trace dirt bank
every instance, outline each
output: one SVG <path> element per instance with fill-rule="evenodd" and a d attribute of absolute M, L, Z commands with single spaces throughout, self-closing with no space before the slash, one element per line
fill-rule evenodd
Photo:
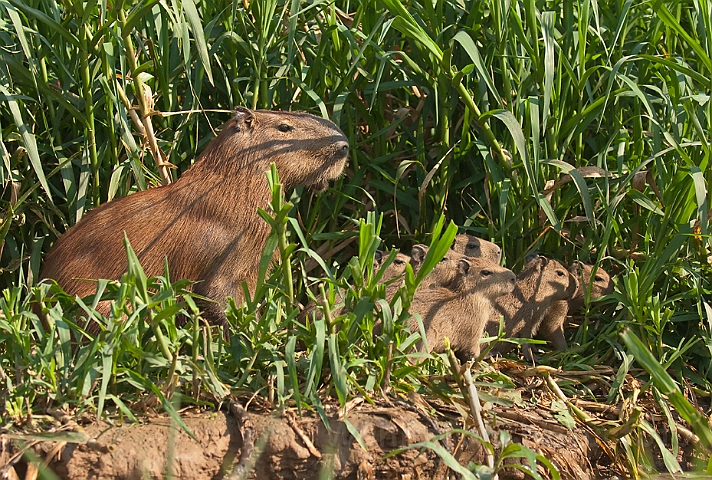
<path fill-rule="evenodd" d="M 49 461 L 50 468 L 62 479 L 121 479 L 162 478 L 169 470 L 175 477 L 192 480 L 204 480 L 230 477 L 233 473 L 252 470 L 251 479 L 308 479 L 325 469 L 333 471 L 335 479 L 447 478 L 445 466 L 431 450 L 412 449 L 388 458 L 383 457 L 393 450 L 426 441 L 459 425 L 428 416 L 411 406 L 374 406 L 361 403 L 340 419 L 334 408 L 327 408 L 330 431 L 313 412 L 305 412 L 300 419 L 293 410 L 269 413 L 182 412 L 182 418 L 196 439 L 193 439 L 165 415 L 142 419 L 142 424 L 110 425 L 102 421 L 82 427 L 75 425 L 56 429 L 51 440 L 37 435 L 5 434 L 3 440 L 4 451 L 0 463 L 7 466 L 21 439 L 31 443 L 35 452 Z M 533 413 L 512 409 L 498 416 L 497 426 L 510 432 L 514 440 L 538 451 L 552 460 L 567 478 L 592 478 L 590 460 L 592 443 L 585 432 L 571 432 L 555 422 Z M 476 441 L 453 434 L 438 443 L 465 465 L 469 462 L 484 463 L 484 451 Z M 19 462 L 14 464 L 22 478 L 26 466 Z M 245 452 L 243 434 L 252 453 Z M 348 428 L 358 433 L 362 446 Z"/>
<path fill-rule="evenodd" d="M 35 453 L 60 479 L 131 479 L 175 477 L 190 480 L 233 478 L 275 479 L 312 479 L 330 471 L 336 479 L 444 479 L 455 478 L 434 448 L 450 453 L 460 465 L 485 464 L 484 449 L 480 442 L 458 433 L 433 438 L 454 429 L 473 430 L 464 403 L 423 397 L 413 393 L 408 398 L 380 400 L 371 405 L 360 398 L 350 401 L 343 410 L 327 399 L 322 399 L 328 425 L 313 411 L 303 410 L 301 417 L 295 408 L 276 410 L 260 397 L 235 399 L 219 412 L 188 409 L 179 412 L 193 438 L 168 415 L 143 415 L 137 423 L 112 424 L 92 421 L 80 425 L 70 416 L 55 415 L 0 435 L 0 473 L 3 478 L 32 478 L 31 456 L 22 455 L 23 449 Z M 500 434 L 507 431 L 513 443 L 521 444 L 551 461 L 564 479 L 589 479 L 621 473 L 620 452 L 616 455 L 614 445 L 597 430 L 594 422 L 606 423 L 621 418 L 621 410 L 592 402 L 576 402 L 593 415 L 588 423 L 573 420 L 541 379 L 521 372 L 516 390 L 491 391 L 483 396 L 484 420 L 497 452 L 501 452 Z M 525 474 L 513 468 L 505 468 L 499 478 L 523 479 Z M 423 442 L 433 448 L 414 448 L 386 457 L 388 453 Z M 540 464 L 537 470 L 547 478 L 546 471 Z M 681 452 L 691 449 L 681 444 Z"/>

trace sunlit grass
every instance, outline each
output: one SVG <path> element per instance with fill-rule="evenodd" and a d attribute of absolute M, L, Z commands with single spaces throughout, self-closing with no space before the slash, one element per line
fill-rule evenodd
<path fill-rule="evenodd" d="M 271 0 L 244 2 L 204 1 L 99 3 L 0 0 L 0 178 L 3 182 L 0 271 L 3 293 L 1 366 L 6 375 L 5 416 L 18 419 L 41 399 L 102 411 L 109 402 L 129 415 L 131 402 L 150 395 L 161 401 L 179 393 L 195 402 L 217 401 L 231 389 L 260 390 L 282 402 L 313 402 L 325 390 L 343 401 L 356 392 L 371 394 L 391 371 L 390 388 L 406 390 L 443 365 L 414 368 L 403 353 L 415 339 L 400 327 L 417 279 L 412 276 L 398 301 L 387 307 L 372 271 L 372 255 L 378 243 L 408 249 L 414 241 L 429 243 L 444 231 L 443 214 L 461 228 L 500 243 L 507 267 L 519 269 L 528 253 L 539 252 L 568 262 L 579 259 L 617 273 L 616 291 L 585 317 L 568 350 L 545 358 L 566 369 L 608 363 L 624 377 L 634 365 L 618 335 L 627 328 L 681 386 L 709 397 L 712 354 L 709 245 L 709 139 L 712 128 L 710 6 L 695 0 L 677 3 L 485 1 L 303 3 Z M 201 322 L 183 283 L 156 282 L 154 299 L 132 295 L 132 287 L 98 284 L 132 314 L 118 308 L 97 337 L 89 340 L 70 319 L 91 310 L 60 294 L 44 321 L 32 313 L 30 299 L 47 296 L 49 285 L 34 289 L 42 258 L 57 237 L 94 205 L 179 177 L 237 106 L 306 110 L 332 118 L 348 136 L 353 149 L 346 176 L 320 197 L 301 189 L 286 194 L 296 208 L 281 211 L 282 233 L 271 240 L 284 253 L 289 242 L 296 247 L 283 276 L 263 270 L 266 281 L 247 306 L 230 306 L 230 342 Z M 295 323 L 297 304 L 317 296 L 320 283 L 327 294 L 345 288 L 354 311 L 326 320 Z M 380 318 L 393 337 L 372 337 L 372 326 Z M 624 401 L 624 395 L 612 384 L 608 402 Z M 178 329 L 174 314 L 182 309 L 189 324 Z M 312 269 L 316 252 L 335 252 Z M 319 384 L 328 366 L 333 384 Z M 662 399 L 659 384 L 644 385 Z M 127 276 L 127 286 L 141 277 L 137 271 Z"/>

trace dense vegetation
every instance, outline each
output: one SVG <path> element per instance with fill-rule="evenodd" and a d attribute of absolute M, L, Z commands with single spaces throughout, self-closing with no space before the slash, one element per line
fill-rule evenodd
<path fill-rule="evenodd" d="M 438 359 L 415 369 L 403 354 L 416 338 L 401 329 L 416 277 L 390 307 L 375 282 L 371 261 L 379 236 L 385 245 L 408 249 L 414 241 L 438 243 L 444 216 L 465 230 L 502 245 L 505 265 L 516 270 L 530 252 L 600 264 L 617 273 L 616 290 L 597 322 L 584 322 L 569 351 L 545 357 L 548 364 L 576 368 L 605 363 L 619 370 L 607 400 L 616 403 L 629 394 L 620 387 L 635 358 L 655 373 L 657 384 L 646 384 L 666 410 L 663 392 L 679 410 L 675 387 L 706 400 L 712 390 L 712 305 L 710 301 L 709 223 L 710 135 L 712 128 L 712 6 L 697 0 L 675 2 L 488 0 L 479 2 L 382 0 L 303 3 L 297 0 L 57 2 L 53 0 L 0 0 L 0 174 L 2 179 L 0 359 L 4 421 L 10 422 L 47 403 L 67 404 L 101 413 L 109 402 L 129 416 L 127 404 L 150 392 L 172 409 L 167 397 L 220 399 L 231 391 L 259 390 L 277 401 L 320 406 L 318 392 L 331 391 L 343 402 L 356 392 L 369 396 L 380 386 L 398 391 L 434 387 L 423 381 L 427 373 L 447 369 Z M 132 266 L 123 284 L 99 283 L 119 305 L 103 333 L 74 351 L 70 343 L 82 335 L 73 311 L 92 312 L 91 306 L 60 295 L 49 304 L 48 324 L 40 321 L 29 304 L 57 287 L 34 288 L 42 258 L 56 238 L 91 207 L 180 176 L 238 104 L 256 108 L 307 110 L 333 119 L 347 135 L 353 148 L 346 175 L 323 196 L 298 189 L 288 194 L 294 210 L 274 204 L 276 233 L 271 245 L 292 262 L 294 287 L 276 271 L 245 307 L 230 305 L 231 343 L 202 325 L 185 283 L 159 282 L 152 291 L 137 265 Z M 346 285 L 357 304 L 353 313 L 298 326 L 293 298 L 307 302 L 306 288 L 322 276 L 327 290 Z M 175 327 L 175 314 L 182 309 L 192 318 L 185 329 Z M 373 339 L 369 334 L 376 319 L 384 320 L 384 335 Z M 636 468 L 641 452 L 626 451 L 629 468 Z M 640 356 L 651 351 L 658 368 Z M 618 333 L 630 328 L 625 345 Z M 338 334 L 331 331 L 332 321 L 342 326 Z"/>

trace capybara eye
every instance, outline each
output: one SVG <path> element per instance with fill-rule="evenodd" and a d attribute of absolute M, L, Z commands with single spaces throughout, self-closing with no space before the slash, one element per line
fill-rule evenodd
<path fill-rule="evenodd" d="M 475 243 L 471 243 L 467 245 L 468 250 L 469 249 L 472 249 L 479 248 L 479 245 Z"/>
<path fill-rule="evenodd" d="M 394 264 L 397 265 L 403 265 L 405 262 L 402 260 L 394 260 Z"/>
<path fill-rule="evenodd" d="M 446 256 L 442 258 L 441 262 L 443 262 L 448 260 L 448 257 Z"/>
<path fill-rule="evenodd" d="M 561 277 L 565 276 L 565 273 L 561 270 L 557 270 L 556 272 L 557 276 Z"/>
<path fill-rule="evenodd" d="M 597 275 L 597 277 L 596 275 L 594 279 L 595 281 L 596 282 L 602 282 L 603 280 L 603 278 L 602 277 Z"/>
<path fill-rule="evenodd" d="M 482 270 L 481 274 L 484 278 L 485 277 L 492 275 L 493 272 L 489 270 Z"/>
<path fill-rule="evenodd" d="M 293 128 L 291 125 L 287 124 L 281 124 L 278 126 L 278 130 L 281 132 L 285 133 L 290 131 L 294 129 Z"/>

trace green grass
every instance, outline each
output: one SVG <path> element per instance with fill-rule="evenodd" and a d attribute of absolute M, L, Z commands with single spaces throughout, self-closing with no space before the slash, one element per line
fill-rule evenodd
<path fill-rule="evenodd" d="M 464 230 L 500 243 L 506 265 L 517 270 L 532 251 L 569 261 L 580 259 L 617 272 L 616 293 L 578 329 L 570 350 L 545 357 L 546 362 L 566 369 L 599 364 L 612 365 L 621 380 L 635 365 L 628 356 L 633 333 L 679 389 L 707 399 L 712 391 L 712 324 L 709 211 L 712 60 L 710 4 L 697 0 L 675 2 L 415 1 L 309 3 L 286 1 L 76 2 L 0 0 L 0 177 L 2 181 L 0 283 L 3 289 L 0 364 L 5 385 L 3 422 L 11 422 L 48 402 L 101 412 L 109 405 L 130 416 L 130 403 L 151 395 L 170 408 L 170 396 L 215 402 L 231 391 L 258 391 L 279 401 L 310 405 L 326 392 L 343 401 L 357 392 L 370 396 L 387 381 L 396 392 L 426 385 L 427 374 L 447 371 L 444 362 L 413 368 L 403 354 L 415 338 L 401 328 L 416 277 L 396 304 L 386 306 L 370 265 L 377 243 L 408 249 L 413 242 L 437 240 L 444 229 L 443 215 Z M 292 267 L 263 275 L 268 279 L 246 306 L 230 305 L 231 342 L 201 323 L 184 281 L 144 279 L 137 268 L 122 284 L 100 283 L 107 295 L 127 305 L 131 321 L 117 322 L 123 312 L 113 311 L 102 334 L 73 351 L 69 344 L 83 335 L 73 317 L 93 310 L 60 293 L 45 325 L 32 312 L 31 301 L 44 299 L 55 287 L 35 287 L 42 259 L 56 238 L 93 206 L 181 175 L 237 105 L 307 111 L 332 118 L 350 138 L 352 153 L 346 176 L 325 194 L 316 197 L 300 189 L 287 194 L 294 209 L 277 209 L 275 244 Z M 346 288 L 354 312 L 304 324 L 295 323 L 295 301 L 305 303 L 320 283 L 333 303 L 336 287 Z M 652 381 L 642 374 L 643 387 L 666 404 L 670 383 L 661 388 L 660 371 L 649 369 Z M 307 261 L 317 251 L 339 250 L 308 272 Z M 607 394 L 609 403 L 619 403 L 630 396 L 614 382 Z M 388 335 L 374 340 L 367 335 L 378 318 L 388 326 Z M 629 469 L 648 468 L 632 451 L 626 455 Z M 186 328 L 175 327 L 175 314 L 182 309 L 190 319 Z M 638 439 L 648 434 L 639 425 L 631 435 Z"/>

